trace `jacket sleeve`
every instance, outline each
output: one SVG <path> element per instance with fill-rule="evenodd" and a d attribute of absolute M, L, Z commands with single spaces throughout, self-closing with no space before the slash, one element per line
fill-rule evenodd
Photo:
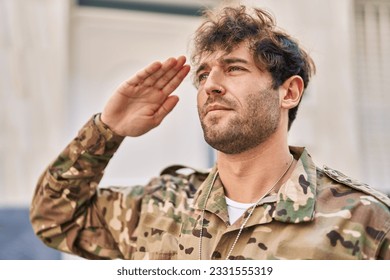
<path fill-rule="evenodd" d="M 379 252 L 377 258 L 377 259 L 384 260 L 390 260 L 390 228 L 386 233 L 384 232 L 379 233 L 383 236 L 383 242 L 382 240 L 381 245 L 379 248 Z M 387 225 L 390 226 L 390 222 L 387 222 Z"/>
<path fill-rule="evenodd" d="M 138 217 L 137 213 L 143 189 L 117 188 L 104 189 L 98 188 L 98 184 L 102 177 L 105 168 L 122 141 L 123 137 L 116 135 L 101 123 L 99 115 L 95 115 L 83 126 L 78 135 L 48 167 L 39 178 L 32 201 L 30 211 L 30 218 L 33 229 L 37 236 L 47 245 L 58 250 L 79 255 L 84 258 L 93 259 L 107 259 L 124 258 L 123 253 L 118 246 L 118 239 L 121 233 L 118 227 L 113 220 L 118 215 L 118 205 L 125 201 L 127 209 L 127 229 L 135 229 Z"/>

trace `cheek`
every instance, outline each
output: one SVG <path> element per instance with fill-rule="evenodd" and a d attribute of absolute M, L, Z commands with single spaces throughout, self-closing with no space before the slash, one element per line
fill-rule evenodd
<path fill-rule="evenodd" d="M 197 104 L 198 108 L 202 108 L 205 103 L 207 99 L 207 95 L 199 91 L 197 95 Z"/>

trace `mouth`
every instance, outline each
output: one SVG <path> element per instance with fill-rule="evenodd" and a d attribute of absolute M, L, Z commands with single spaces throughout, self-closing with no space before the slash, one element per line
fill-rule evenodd
<path fill-rule="evenodd" d="M 206 107 L 205 114 L 206 115 L 211 112 L 220 111 L 228 111 L 232 110 L 231 108 L 223 106 L 224 105 L 215 104 L 211 104 Z"/>

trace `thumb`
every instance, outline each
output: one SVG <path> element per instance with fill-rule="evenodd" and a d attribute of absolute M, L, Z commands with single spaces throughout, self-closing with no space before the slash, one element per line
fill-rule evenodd
<path fill-rule="evenodd" d="M 177 104 L 179 100 L 179 97 L 175 95 L 172 95 L 168 97 L 161 106 L 156 113 L 156 121 L 159 123 L 157 124 L 161 123 L 164 118 L 172 111 Z"/>

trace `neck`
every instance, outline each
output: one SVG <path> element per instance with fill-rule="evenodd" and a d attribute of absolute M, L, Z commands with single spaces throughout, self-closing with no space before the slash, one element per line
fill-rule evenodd
<path fill-rule="evenodd" d="M 269 140 L 252 149 L 239 154 L 231 155 L 218 152 L 217 164 L 220 178 L 225 188 L 225 193 L 229 198 L 238 202 L 247 203 L 252 203 L 256 201 L 273 187 L 274 190 L 278 189 L 287 179 L 293 169 L 291 166 L 286 174 L 284 174 L 291 162 L 291 157 L 288 146 L 287 141 L 279 141 L 275 139 L 267 139 Z"/>

